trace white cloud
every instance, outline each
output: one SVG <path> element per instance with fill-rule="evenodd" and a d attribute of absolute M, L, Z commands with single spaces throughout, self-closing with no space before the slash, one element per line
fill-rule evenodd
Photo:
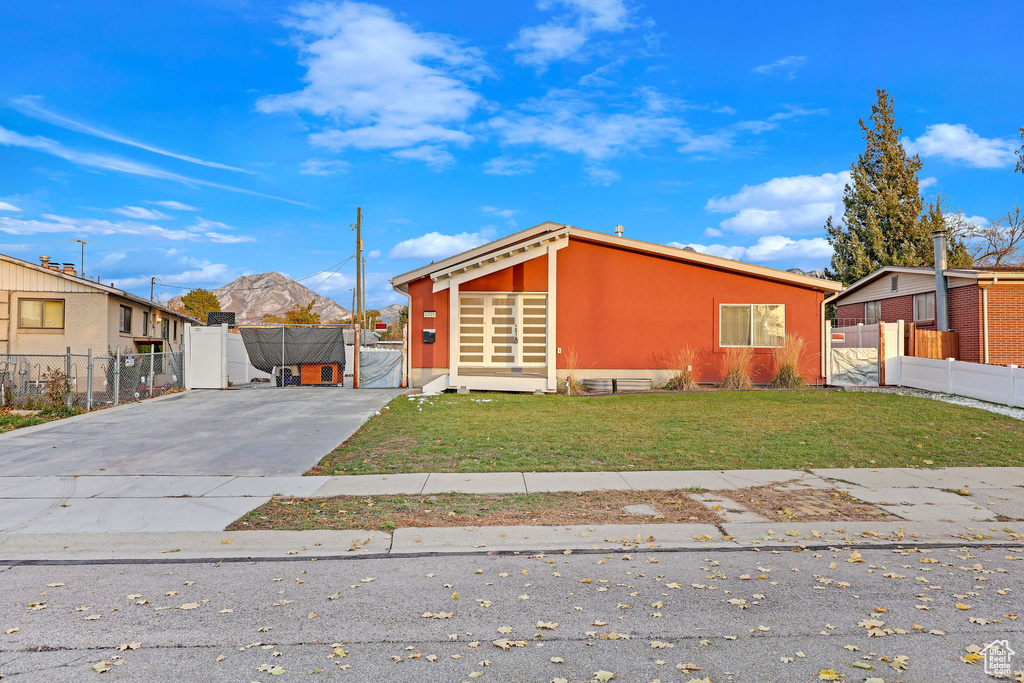
<path fill-rule="evenodd" d="M 21 210 L 20 208 L 12 204 L 6 202 L 0 201 L 0 211 L 16 212 L 20 212 Z"/>
<path fill-rule="evenodd" d="M 496 216 L 505 219 L 508 225 L 512 228 L 516 228 L 518 225 L 514 217 L 520 210 L 506 209 L 502 209 L 492 206 L 480 206 L 479 210 L 484 213 Z"/>
<path fill-rule="evenodd" d="M 708 237 L 719 237 L 725 235 L 724 231 L 713 227 L 708 227 L 703 231 L 703 236 Z"/>
<path fill-rule="evenodd" d="M 971 167 L 980 168 L 999 168 L 1013 165 L 1016 161 L 1015 142 L 1010 138 L 983 138 L 964 124 L 942 124 L 927 126 L 925 134 L 913 140 L 907 137 L 902 139 L 902 144 L 910 154 L 918 154 L 922 157 L 938 157 L 951 162 L 961 162 Z"/>
<path fill-rule="evenodd" d="M 956 212 L 948 212 L 942 215 L 948 227 L 962 223 L 968 223 L 976 227 L 987 227 L 990 223 L 989 219 L 982 216 L 976 215 L 968 216 L 961 211 Z"/>
<path fill-rule="evenodd" d="M 181 202 L 172 200 L 163 200 L 159 201 L 146 201 L 150 204 L 173 210 L 186 211 L 199 211 L 199 208 L 185 204 Z"/>
<path fill-rule="evenodd" d="M 434 165 L 449 163 L 440 151 L 423 145 L 467 144 L 473 138 L 459 127 L 482 102 L 482 97 L 467 84 L 487 73 L 478 50 L 460 45 L 450 36 L 417 31 L 410 25 L 397 20 L 390 10 L 366 3 L 303 3 L 292 8 L 293 16 L 285 24 L 296 31 L 294 42 L 301 51 L 300 63 L 306 68 L 305 87 L 297 92 L 265 97 L 256 103 L 261 112 L 308 112 L 327 120 L 327 128 L 309 136 L 312 144 L 338 150 L 345 148 L 407 150 L 400 158 L 418 158 Z"/>
<path fill-rule="evenodd" d="M 919 184 L 919 189 L 922 190 L 937 184 L 937 178 L 933 177 L 928 177 L 920 179 Z"/>
<path fill-rule="evenodd" d="M 795 77 L 797 70 L 804 65 L 806 61 L 806 57 L 802 56 L 788 56 L 770 63 L 757 66 L 751 70 L 759 74 L 768 76 L 777 75 L 782 75 L 791 80 Z"/>
<path fill-rule="evenodd" d="M 174 173 L 143 163 L 108 155 L 77 151 L 66 147 L 56 141 L 40 136 L 25 136 L 0 126 L 0 145 L 20 147 L 35 150 L 61 158 L 78 165 L 124 173 L 172 181 L 189 185 L 199 185 L 278 200 L 302 206 L 309 206 L 300 202 L 223 184 L 198 179 Z"/>
<path fill-rule="evenodd" d="M 788 265 L 800 264 L 816 266 L 826 265 L 834 252 L 825 238 L 818 237 L 807 239 L 793 239 L 780 235 L 760 236 L 755 244 L 747 247 L 741 246 L 729 246 L 717 244 L 705 245 L 692 243 L 687 245 L 675 242 L 668 245 L 680 248 L 689 247 L 699 252 L 735 260 L 759 263 L 777 263 L 782 262 Z"/>
<path fill-rule="evenodd" d="M 147 209 L 143 207 L 131 206 L 124 206 L 124 207 L 112 209 L 113 212 L 131 218 L 142 220 L 167 220 L 172 218 L 172 217 L 159 211 Z"/>
<path fill-rule="evenodd" d="M 256 175 L 255 172 L 215 162 L 208 161 L 163 149 L 152 145 L 133 140 L 116 133 L 105 131 L 86 123 L 62 116 L 44 108 L 39 104 L 40 98 L 36 96 L 26 96 L 15 99 L 12 103 L 19 111 L 33 117 L 67 129 L 138 148 L 157 154 L 208 167 Z"/>
<path fill-rule="evenodd" d="M 828 173 L 817 176 L 805 175 L 775 178 L 759 185 L 743 186 L 739 192 L 725 197 L 715 197 L 707 201 L 705 210 L 712 213 L 733 213 L 736 214 L 720 222 L 719 227 L 730 232 L 761 234 L 775 232 L 820 231 L 827 217 L 836 213 L 840 207 L 845 186 L 850 180 L 850 172 L 844 171 L 839 173 Z"/>
<path fill-rule="evenodd" d="M 516 62 L 525 65 L 535 67 L 540 74 L 554 61 L 575 57 L 593 34 L 600 32 L 620 32 L 629 27 L 631 10 L 625 0 L 541 0 L 536 4 L 540 10 L 549 10 L 558 6 L 565 7 L 567 13 L 543 25 L 521 28 L 516 40 L 508 47 L 516 52 Z"/>
<path fill-rule="evenodd" d="M 391 151 L 391 156 L 400 160 L 406 160 L 423 161 L 434 170 L 440 170 L 455 163 L 455 157 L 449 152 L 442 147 L 435 145 L 423 145 L 416 147 Z"/>
<path fill-rule="evenodd" d="M 491 159 L 484 163 L 484 174 L 508 176 L 521 175 L 533 173 L 536 167 L 536 162 L 525 159 L 517 159 L 505 157 L 497 157 Z"/>
<path fill-rule="evenodd" d="M 589 165 L 584 169 L 592 185 L 607 186 L 620 179 L 619 174 L 613 170 L 594 165 Z"/>
<path fill-rule="evenodd" d="M 366 258 L 371 259 L 379 259 L 382 255 L 382 251 L 374 249 L 370 251 L 366 254 Z"/>
<path fill-rule="evenodd" d="M 236 227 L 217 221 L 206 219 L 198 216 L 194 225 L 189 228 L 191 231 L 200 232 L 210 230 L 236 230 Z"/>
<path fill-rule="evenodd" d="M 186 267 L 184 271 L 156 274 L 157 281 L 164 284 L 183 286 L 219 286 L 231 281 L 242 275 L 250 274 L 250 270 L 232 267 L 222 263 L 213 263 L 205 259 L 198 259 L 186 256 L 181 258 L 179 262 Z M 151 275 L 147 274 L 138 276 L 121 278 L 114 280 L 115 286 L 125 289 L 130 289 L 149 285 Z"/>
<path fill-rule="evenodd" d="M 494 239 L 494 229 L 482 229 L 476 233 L 461 233 L 453 235 L 447 235 L 434 231 L 418 237 L 402 241 L 395 245 L 389 254 L 389 258 L 396 259 L 414 259 L 435 261 L 474 248 Z"/>
<path fill-rule="evenodd" d="M 312 158 L 300 163 L 300 172 L 298 173 L 308 175 L 327 176 L 339 173 L 348 173 L 352 165 L 348 162 L 341 160 L 337 160 Z"/>
<path fill-rule="evenodd" d="M 516 111 L 508 112 L 491 119 L 489 124 L 507 144 L 538 144 L 572 154 L 582 154 L 591 159 L 602 159 L 623 151 L 652 145 L 660 141 L 680 139 L 687 134 L 682 120 L 665 111 L 676 103 L 668 103 L 653 90 L 641 90 L 642 103 L 629 112 L 607 113 L 578 90 L 553 90 L 538 98 L 529 100 Z"/>
<path fill-rule="evenodd" d="M 248 242 L 255 242 L 255 237 L 244 235 L 231 235 L 213 232 L 206 232 L 204 234 L 210 242 L 222 244 L 232 244 Z"/>
<path fill-rule="evenodd" d="M 211 241 L 215 240 L 202 233 L 194 230 L 172 230 L 160 226 L 132 220 L 116 222 L 98 219 L 82 219 L 43 213 L 42 220 L 37 219 L 29 220 L 0 216 L 0 233 L 19 235 L 50 234 L 64 233 L 78 235 L 117 235 L 176 241 L 205 241 L 204 237 Z"/>

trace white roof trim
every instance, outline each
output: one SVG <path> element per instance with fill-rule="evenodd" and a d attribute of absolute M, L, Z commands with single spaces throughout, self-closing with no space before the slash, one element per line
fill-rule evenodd
<path fill-rule="evenodd" d="M 776 269 L 750 264 L 673 247 L 624 238 L 551 222 L 547 222 L 520 232 L 395 277 L 391 280 L 392 286 L 399 287 L 429 275 L 435 282 L 445 276 L 450 277 L 453 272 L 466 269 L 484 260 L 492 253 L 544 233 L 565 234 L 587 240 L 605 243 L 611 246 L 660 255 L 675 259 L 811 288 L 827 292 L 837 292 L 842 289 L 841 283 L 792 273 Z"/>

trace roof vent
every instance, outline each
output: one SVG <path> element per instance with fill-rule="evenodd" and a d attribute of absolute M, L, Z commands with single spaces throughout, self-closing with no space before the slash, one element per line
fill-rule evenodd
<path fill-rule="evenodd" d="M 45 256 L 40 256 L 40 265 L 43 267 L 49 267 L 50 258 L 51 257 L 43 255 Z"/>
<path fill-rule="evenodd" d="M 616 224 L 618 225 L 615 225 L 615 234 L 620 237 L 622 237 L 623 236 L 624 226 L 620 224 Z"/>

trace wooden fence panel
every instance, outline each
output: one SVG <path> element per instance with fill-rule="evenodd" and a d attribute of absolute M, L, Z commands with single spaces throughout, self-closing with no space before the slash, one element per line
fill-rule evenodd
<path fill-rule="evenodd" d="M 943 332 L 932 330 L 923 330 L 914 328 L 911 334 L 913 340 L 911 344 L 912 351 L 909 355 L 922 358 L 943 359 L 950 358 L 959 359 L 959 336 L 957 331 Z"/>

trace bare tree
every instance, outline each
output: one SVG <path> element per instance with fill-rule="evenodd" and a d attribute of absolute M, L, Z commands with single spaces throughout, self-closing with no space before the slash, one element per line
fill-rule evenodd
<path fill-rule="evenodd" d="M 994 219 L 986 225 L 982 226 L 970 222 L 962 212 L 947 217 L 947 224 L 951 232 L 959 237 L 966 245 L 975 267 L 991 267 L 1024 265 L 1024 211 L 1018 203 L 1004 214 Z"/>
<path fill-rule="evenodd" d="M 1019 159 L 1017 162 L 1015 170 L 1019 172 L 1024 173 L 1024 144 L 1018 151 Z M 1024 140 L 1024 127 L 1020 127 L 1020 133 L 1021 139 Z"/>

